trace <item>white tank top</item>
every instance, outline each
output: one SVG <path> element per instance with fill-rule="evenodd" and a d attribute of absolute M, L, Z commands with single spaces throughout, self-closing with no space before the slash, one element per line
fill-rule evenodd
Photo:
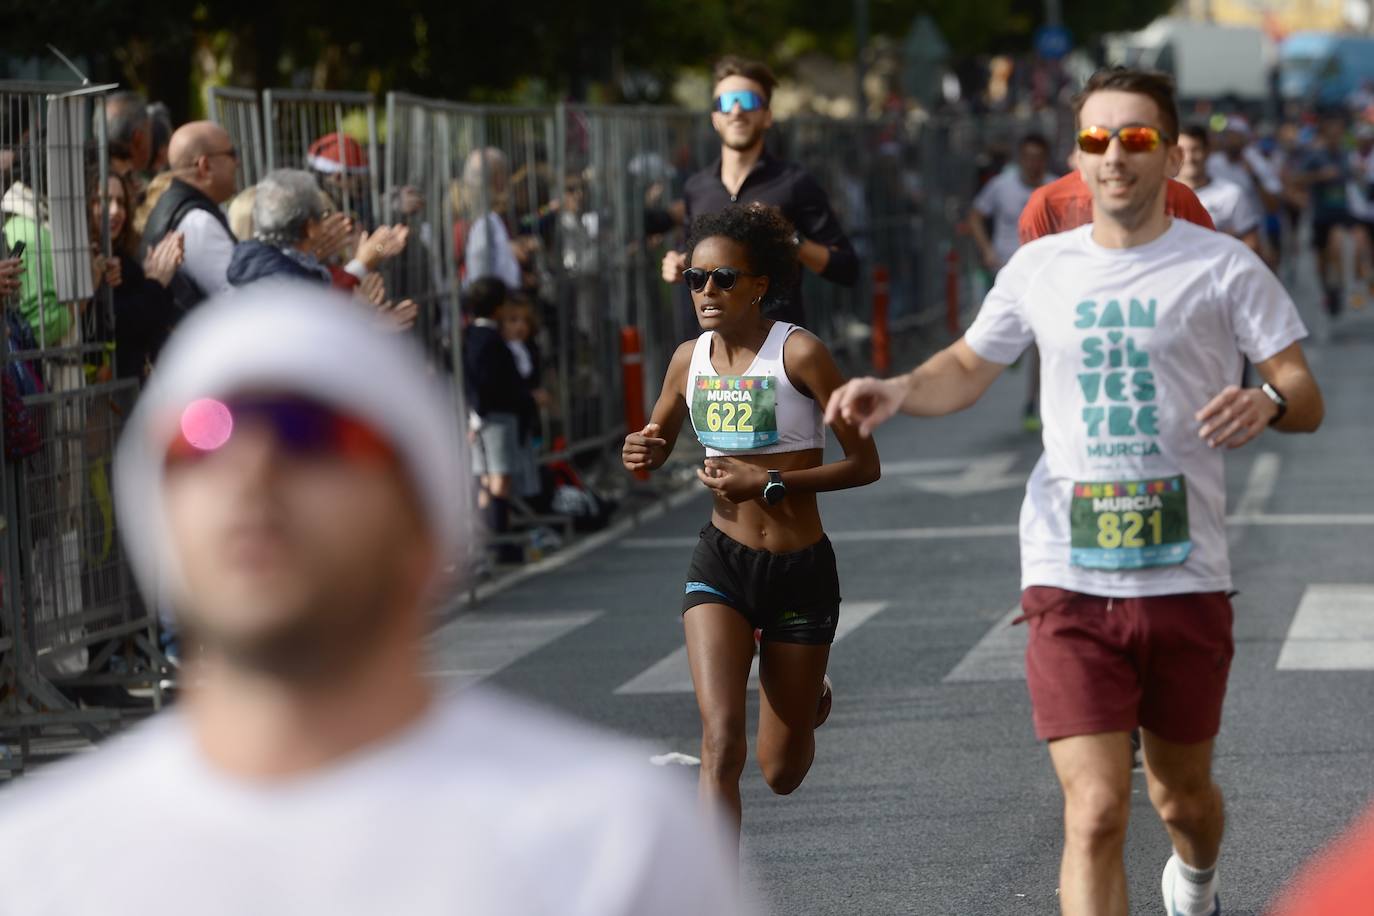
<path fill-rule="evenodd" d="M 693 427 L 708 456 L 772 454 L 825 448 L 825 428 L 820 404 L 796 389 L 784 369 L 783 351 L 786 338 L 800 327 L 780 321 L 775 322 L 752 364 L 742 376 L 719 376 L 710 360 L 713 332 L 707 331 L 697 339 L 690 365 L 686 391 L 686 399 Z"/>

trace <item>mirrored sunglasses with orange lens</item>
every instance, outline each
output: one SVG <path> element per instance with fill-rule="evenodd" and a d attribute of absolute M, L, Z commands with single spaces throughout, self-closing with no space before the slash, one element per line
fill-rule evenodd
<path fill-rule="evenodd" d="M 1138 153 L 1151 152 L 1157 149 L 1165 139 L 1164 135 L 1159 129 L 1149 126 L 1128 126 L 1112 129 L 1095 126 L 1089 126 L 1080 130 L 1077 135 L 1077 144 L 1080 150 L 1088 154 L 1099 155 L 1105 153 L 1113 138 L 1119 138 L 1123 149 L 1129 153 Z"/>

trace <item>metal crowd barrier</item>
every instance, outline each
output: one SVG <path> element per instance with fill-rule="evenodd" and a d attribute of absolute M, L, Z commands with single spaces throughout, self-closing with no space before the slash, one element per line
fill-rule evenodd
<path fill-rule="evenodd" d="M 470 105 L 391 92 L 381 109 L 369 94 L 213 88 L 209 93 L 210 114 L 228 130 L 238 149 L 241 188 L 277 167 L 307 168 L 364 227 L 404 221 L 412 230 L 406 251 L 384 269 L 390 299 L 412 299 L 421 307 L 416 332 L 434 363 L 462 394 L 460 297 L 464 282 L 498 269 L 495 245 L 473 244 L 487 233 L 507 236 L 521 263 L 516 283 L 535 306 L 549 403 L 542 420 L 545 461 L 579 455 L 611 457 L 625 424 L 622 334 L 641 346 L 645 412 L 676 346 L 698 332 L 686 289 L 660 281 L 663 253 L 683 243 L 681 198 L 687 177 L 716 161 L 720 148 L 706 112 L 657 107 L 566 105 L 538 108 Z M 88 137 L 90 103 L 108 89 L 0 82 L 0 168 L 7 236 L 26 232 L 34 287 L 26 292 L 34 338 L 24 353 L 5 348 L 5 372 L 28 368 L 43 387 L 24 392 L 23 403 L 42 442 L 37 453 L 5 460 L 0 502 L 3 596 L 0 608 L 0 764 L 25 757 L 29 738 L 67 727 L 95 738 L 118 718 L 114 709 L 78 708 L 63 691 L 84 684 L 145 685 L 163 669 L 155 618 L 137 602 L 117 537 L 108 492 L 110 454 L 137 391 L 136 384 L 89 379 L 87 369 L 106 355 L 114 332 L 107 299 L 92 298 L 85 156 L 106 160 L 102 118 Z M 1052 114 L 1033 122 L 1003 116 L 918 118 L 900 114 L 863 122 L 803 117 L 779 120 L 768 140 L 775 154 L 801 163 L 820 183 L 862 260 L 860 283 L 850 290 L 807 275 L 803 284 L 808 326 L 829 341 L 848 369 L 867 372 L 876 274 L 887 289 L 892 332 L 940 337 L 942 318 L 956 330 L 976 309 L 983 283 L 964 223 L 990 148 L 1012 155 L 1019 137 L 1033 128 L 1049 137 L 1053 149 L 1067 149 L 1068 119 Z M 5 303 L 12 318 L 20 302 Z"/>
<path fill-rule="evenodd" d="M 114 317 L 109 293 L 96 294 L 92 256 L 111 253 L 108 221 L 91 226 L 92 204 L 106 200 L 108 166 L 103 97 L 112 87 L 0 81 L 0 207 L 3 229 L 2 259 L 24 244 L 22 290 L 4 300 L 6 345 L 0 360 L 7 388 L 6 423 L 0 435 L 4 474 L 0 490 L 0 557 L 4 558 L 0 610 L 0 773 L 24 767 L 33 740 L 59 734 L 99 738 L 121 717 L 119 709 L 84 708 L 74 697 L 83 686 L 155 686 L 163 660 L 156 648 L 156 622 L 133 599 L 110 498 L 109 467 L 117 435 L 133 399 L 137 383 L 108 381 Z"/>
<path fill-rule="evenodd" d="M 382 210 L 382 186 L 379 153 L 377 107 L 373 95 L 365 93 L 272 89 L 262 93 L 266 169 L 293 168 L 314 171 L 340 208 L 355 215 L 365 227 L 375 227 Z"/>

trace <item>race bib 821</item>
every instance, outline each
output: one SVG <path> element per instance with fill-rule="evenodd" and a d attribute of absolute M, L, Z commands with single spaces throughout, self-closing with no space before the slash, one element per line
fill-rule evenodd
<path fill-rule="evenodd" d="M 1182 564 L 1191 550 L 1185 478 L 1180 474 L 1170 477 L 1139 480 L 1074 483 L 1070 511 L 1071 563 L 1076 566 L 1095 569 L 1122 570 Z"/>
<path fill-rule="evenodd" d="M 702 445 L 719 450 L 747 450 L 771 446 L 779 441 L 776 413 L 777 379 L 770 376 L 702 376 L 696 376 L 691 399 L 691 420 Z"/>

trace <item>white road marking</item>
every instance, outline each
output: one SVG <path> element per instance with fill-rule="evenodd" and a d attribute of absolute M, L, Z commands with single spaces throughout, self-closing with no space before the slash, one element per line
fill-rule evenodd
<path fill-rule="evenodd" d="M 613 691 L 618 695 L 680 693 L 692 693 L 693 689 L 689 662 L 686 647 L 681 646 Z M 888 606 L 888 602 L 865 602 L 856 601 L 842 603 L 835 640 L 836 644 Z M 750 674 L 750 686 L 756 686 L 758 679 L 758 660 L 756 656 Z"/>
<path fill-rule="evenodd" d="M 1233 513 L 1237 517 L 1255 516 L 1263 512 L 1275 488 L 1282 462 L 1281 458 L 1277 453 L 1265 452 L 1257 456 L 1250 468 L 1245 487 Z"/>
<path fill-rule="evenodd" d="M 600 617 L 603 611 L 591 610 L 528 615 L 505 612 L 482 611 L 466 614 L 436 631 L 429 641 L 433 668 L 428 674 L 452 682 L 450 686 L 459 687 L 475 683 L 489 677 L 517 661 Z"/>
<path fill-rule="evenodd" d="M 1272 514 L 1266 513 L 1245 516 L 1235 515 L 1227 517 L 1227 525 L 1286 526 L 1304 527 L 1309 526 L 1325 527 L 1330 526 L 1374 526 L 1374 513 L 1320 513 L 1298 514 Z"/>
<path fill-rule="evenodd" d="M 1027 475 L 1010 473 L 1017 460 L 1016 453 L 994 453 L 967 461 L 958 473 L 949 475 L 927 476 L 901 480 L 905 485 L 918 490 L 950 497 L 959 497 L 979 494 L 991 491 L 1024 487 Z"/>
<path fill-rule="evenodd" d="M 1277 668 L 1281 670 L 1374 670 L 1374 584 L 1313 584 L 1305 589 L 1279 656 Z"/>
<path fill-rule="evenodd" d="M 1017 524 L 982 524 L 984 525 L 943 526 L 828 532 L 831 542 L 838 543 L 1008 537 L 1017 535 L 1019 530 Z M 1227 526 L 1302 527 L 1351 527 L 1374 526 L 1374 513 L 1330 513 L 1284 514 L 1255 513 L 1229 516 L 1226 520 Z M 623 548 L 641 550 L 690 548 L 698 542 L 698 536 L 650 537 L 627 538 L 620 543 Z"/>
<path fill-rule="evenodd" d="M 1028 638 L 1028 626 L 1011 624 L 1023 612 L 1019 605 L 1014 607 L 997 622 L 942 680 L 946 683 L 1024 680 L 1024 654 Z"/>

